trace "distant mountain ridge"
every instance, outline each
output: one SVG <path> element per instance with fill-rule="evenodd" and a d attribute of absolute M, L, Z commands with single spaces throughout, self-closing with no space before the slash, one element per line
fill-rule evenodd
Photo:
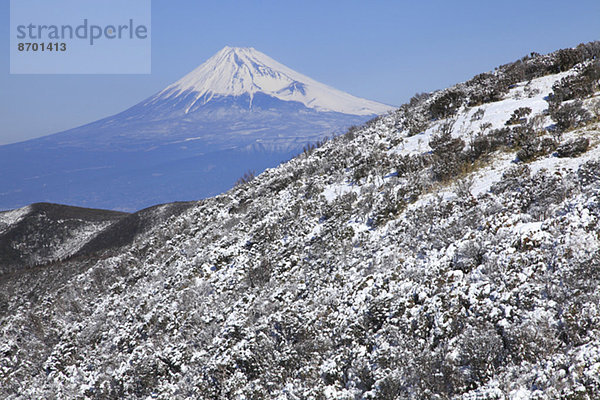
<path fill-rule="evenodd" d="M 0 212 L 0 277 L 9 272 L 25 270 L 39 264 L 43 264 L 64 259 L 76 253 L 91 239 L 99 232 L 128 215 L 126 213 L 102 210 L 94 210 L 47 203 L 36 203 L 23 208 L 6 212 Z"/>
<path fill-rule="evenodd" d="M 162 223 L 172 216 L 177 215 L 196 204 L 196 202 L 175 202 L 150 207 L 134 213 L 76 207 L 49 203 L 37 203 L 15 210 L 0 212 L 0 279 L 7 279 L 13 274 L 25 273 L 36 266 L 62 262 L 74 257 L 89 258 L 95 253 L 131 244 L 135 238 L 151 229 L 154 225 Z"/>
<path fill-rule="evenodd" d="M 393 109 L 393 107 L 356 97 L 324 85 L 290 69 L 254 49 L 225 47 L 201 66 L 155 95 L 120 113 L 80 127 L 29 141 L 0 147 L 0 210 L 20 207 L 35 202 L 53 202 L 88 207 L 133 211 L 156 204 L 180 200 L 193 200 L 217 194 L 231 187 L 238 177 L 248 170 L 259 172 L 290 158 L 301 151 L 303 147 Z"/>

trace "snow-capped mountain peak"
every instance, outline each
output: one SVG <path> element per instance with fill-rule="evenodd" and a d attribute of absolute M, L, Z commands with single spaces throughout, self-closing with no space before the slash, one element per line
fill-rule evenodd
<path fill-rule="evenodd" d="M 320 111 L 359 115 L 381 114 L 395 108 L 384 104 L 356 97 L 318 82 L 287 67 L 253 48 L 225 47 L 197 68 L 159 93 L 157 98 L 169 98 L 194 94 L 194 101 L 186 106 L 188 111 L 194 106 L 207 103 L 216 97 L 248 95 L 252 99 L 257 92 L 282 100 L 300 102 L 305 106 Z"/>
<path fill-rule="evenodd" d="M 387 112 L 392 107 L 355 97 L 317 82 L 286 67 L 252 48 L 234 48 L 226 47 L 182 79 L 122 112 L 77 128 L 12 146 L 0 146 L 0 210 L 16 208 L 42 200 L 52 202 L 133 211 L 159 203 L 167 203 L 175 200 L 204 198 L 228 189 L 248 169 L 260 172 L 296 155 L 307 145 L 344 132 L 348 127 L 361 124 L 378 114 Z M 107 191 L 90 177 L 97 172 L 114 190 Z M 67 181 L 70 191 L 63 190 Z"/>

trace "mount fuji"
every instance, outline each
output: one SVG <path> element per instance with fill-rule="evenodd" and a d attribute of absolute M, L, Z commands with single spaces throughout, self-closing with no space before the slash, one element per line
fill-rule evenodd
<path fill-rule="evenodd" d="M 217 194 L 231 187 L 245 171 L 252 170 L 258 172 L 274 166 L 298 153 L 305 146 L 391 110 L 391 106 L 356 97 L 323 84 L 292 70 L 253 48 L 226 47 L 187 75 L 158 93 L 119 114 L 73 129 L 40 138 L 0 147 L 0 209 L 11 209 L 35 202 L 47 202 L 130 211 L 156 204 L 181 200 L 194 200 Z"/>

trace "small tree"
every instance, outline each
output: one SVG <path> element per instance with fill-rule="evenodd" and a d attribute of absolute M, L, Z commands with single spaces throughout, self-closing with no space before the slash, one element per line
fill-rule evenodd
<path fill-rule="evenodd" d="M 454 115 L 458 110 L 464 101 L 465 95 L 462 91 L 458 90 L 448 90 L 431 103 L 429 111 L 432 119 L 439 119 L 448 117 Z"/>
<path fill-rule="evenodd" d="M 451 121 L 440 126 L 439 132 L 431 137 L 429 144 L 433 151 L 434 162 L 432 171 L 435 179 L 441 181 L 445 181 L 458 173 L 461 164 L 463 160 L 463 156 L 462 151 L 465 145 L 464 141 L 459 138 L 453 138 L 451 134 L 453 122 Z"/>
<path fill-rule="evenodd" d="M 514 111 L 511 117 L 506 123 L 506 125 L 511 125 L 522 124 L 526 122 L 526 118 L 532 111 L 532 109 L 528 107 L 520 107 Z"/>
<path fill-rule="evenodd" d="M 248 170 L 248 171 L 244 173 L 244 175 L 237 180 L 235 184 L 235 186 L 238 186 L 246 184 L 252 181 L 255 177 L 255 171 L 251 170 Z"/>
<path fill-rule="evenodd" d="M 476 110 L 471 117 L 471 122 L 473 122 L 478 121 L 482 119 L 485 113 L 485 110 L 482 108 L 480 108 Z"/>

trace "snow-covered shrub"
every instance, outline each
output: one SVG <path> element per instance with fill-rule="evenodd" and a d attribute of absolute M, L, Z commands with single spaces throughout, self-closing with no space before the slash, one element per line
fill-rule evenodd
<path fill-rule="evenodd" d="M 467 273 L 483 263 L 486 252 L 486 249 L 481 244 L 476 241 L 471 240 L 463 243 L 459 246 L 455 253 L 451 263 L 451 267 Z"/>
<path fill-rule="evenodd" d="M 396 165 L 395 167 L 398 177 L 406 177 L 410 175 L 421 171 L 428 166 L 430 162 L 429 158 L 422 155 L 402 155 L 396 159 Z"/>
<path fill-rule="evenodd" d="M 504 172 L 500 181 L 496 182 L 491 186 L 490 190 L 492 193 L 499 194 L 504 193 L 510 191 L 517 191 L 521 186 L 521 184 L 524 180 L 529 179 L 531 171 L 527 165 L 518 165 L 510 168 L 505 172 Z"/>
<path fill-rule="evenodd" d="M 458 358 L 465 381 L 467 387 L 477 386 L 485 383 L 492 377 L 496 370 L 504 361 L 505 355 L 505 351 L 502 339 L 492 324 L 485 324 L 482 326 L 476 326 L 468 328 L 460 336 L 458 342 L 458 350 L 459 354 Z"/>
<path fill-rule="evenodd" d="M 254 266 L 250 266 L 247 271 L 246 276 L 248 283 L 250 287 L 259 287 L 267 283 L 270 279 L 272 271 L 272 267 L 270 262 L 266 259 L 263 259 Z"/>
<path fill-rule="evenodd" d="M 573 139 L 561 144 L 556 150 L 557 156 L 560 157 L 574 157 L 579 155 L 587 151 L 589 146 L 589 139 L 581 137 L 579 138 Z"/>
<path fill-rule="evenodd" d="M 419 92 L 412 96 L 408 103 L 409 107 L 416 107 L 423 104 L 425 101 L 431 97 L 430 93 Z"/>
<path fill-rule="evenodd" d="M 556 148 L 556 143 L 553 139 L 548 137 L 540 138 L 535 137 L 531 140 L 524 143 L 521 148 L 517 153 L 517 158 L 521 161 L 525 162 L 530 161 L 538 157 L 552 153 Z"/>
<path fill-rule="evenodd" d="M 553 85 L 553 92 L 549 97 L 549 101 L 552 103 L 559 104 L 566 101 L 578 99 L 580 100 L 588 97 L 594 93 L 598 88 L 600 76 L 600 61 L 597 60 L 590 63 L 583 68 L 583 70 L 574 75 L 568 76 L 562 79 Z"/>
<path fill-rule="evenodd" d="M 421 94 L 417 100 L 411 99 L 410 105 L 404 105 L 400 107 L 398 111 L 400 115 L 399 118 L 399 123 L 396 129 L 401 130 L 406 129 L 408 133 L 408 136 L 413 136 L 423 132 L 429 127 L 429 119 L 425 109 L 427 106 L 427 101 L 431 95 L 421 96 Z"/>
<path fill-rule="evenodd" d="M 439 131 L 431 137 L 429 144 L 433 151 L 432 170 L 434 180 L 444 181 L 457 175 L 464 160 L 464 155 L 462 151 L 465 145 L 464 141 L 459 138 L 453 138 L 450 133 L 452 123 L 447 123 L 442 125 Z"/>
<path fill-rule="evenodd" d="M 588 186 L 600 181 L 600 161 L 590 160 L 579 167 L 577 174 L 581 185 Z"/>
<path fill-rule="evenodd" d="M 245 172 L 242 177 L 241 177 L 236 181 L 235 185 L 243 185 L 252 181 L 255 177 L 255 171 L 250 171 L 252 170 Z"/>
<path fill-rule="evenodd" d="M 478 134 L 470 141 L 468 146 L 467 155 L 471 162 L 479 159 L 487 155 L 495 150 L 494 143 L 491 139 L 489 135 Z"/>
<path fill-rule="evenodd" d="M 464 92 L 454 89 L 456 90 L 447 90 L 430 103 L 429 110 L 431 118 L 435 120 L 449 117 L 455 114 L 462 105 L 466 96 Z"/>
<path fill-rule="evenodd" d="M 576 100 L 571 102 L 565 103 L 557 108 L 550 108 L 550 115 L 556 123 L 557 128 L 560 131 L 565 131 L 583 124 L 590 120 L 591 116 L 589 112 L 583 107 L 581 100 Z"/>
<path fill-rule="evenodd" d="M 490 144 L 492 149 L 496 149 L 503 146 L 512 147 L 514 144 L 513 134 L 511 129 L 507 127 L 495 129 L 488 134 Z"/>
<path fill-rule="evenodd" d="M 455 185 L 454 191 L 457 197 L 462 200 L 467 201 L 473 201 L 473 196 L 471 192 L 472 187 L 473 183 L 473 179 L 470 175 L 469 177 L 459 179 Z"/>
<path fill-rule="evenodd" d="M 476 76 L 470 80 L 465 84 L 469 90 L 468 106 L 472 107 L 491 102 L 500 100 L 507 91 L 509 86 L 499 78 L 497 74 L 484 73 Z"/>
<path fill-rule="evenodd" d="M 532 110 L 530 107 L 520 107 L 515 110 L 511 116 L 511 117 L 506 123 L 506 125 L 509 125 L 524 124 L 528 115 L 531 114 Z"/>

